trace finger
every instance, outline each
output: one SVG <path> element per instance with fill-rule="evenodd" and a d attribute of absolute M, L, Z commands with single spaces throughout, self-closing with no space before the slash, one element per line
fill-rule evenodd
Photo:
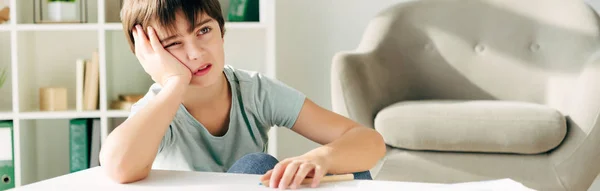
<path fill-rule="evenodd" d="M 314 164 L 306 163 L 305 163 L 301 165 L 300 166 L 292 182 L 291 187 L 293 189 L 295 189 L 299 187 L 302 182 L 306 177 L 308 173 L 314 170 L 315 166 Z"/>
<path fill-rule="evenodd" d="M 286 189 L 290 184 L 295 175 L 298 170 L 298 169 L 302 163 L 300 162 L 291 162 L 285 169 L 285 171 L 280 181 L 279 186 L 280 189 Z"/>
<path fill-rule="evenodd" d="M 316 187 L 318 186 L 321 180 L 325 175 L 327 172 L 320 166 L 316 166 L 315 169 L 314 173 L 313 180 L 311 187 L 315 188 Z"/>
<path fill-rule="evenodd" d="M 158 38 L 155 30 L 150 25 L 148 28 L 148 34 L 150 41 L 151 47 L 152 47 L 154 51 L 159 51 L 163 49 L 162 44 L 161 44 L 159 39 Z"/>
<path fill-rule="evenodd" d="M 138 50 L 141 50 L 141 44 L 139 38 L 137 27 L 134 27 L 132 30 L 132 34 L 134 41 L 134 47 L 136 56 L 141 59 L 141 54 L 139 54 L 140 51 Z"/>
<path fill-rule="evenodd" d="M 289 163 L 291 161 L 288 161 L 284 160 L 276 165 L 273 170 L 272 175 L 271 175 L 269 184 L 271 188 L 277 188 L 277 186 L 283 174 L 285 169 Z"/>
<path fill-rule="evenodd" d="M 269 180 L 272 174 L 273 170 L 270 170 L 266 172 L 260 179 L 261 182 L 267 180 Z"/>
<path fill-rule="evenodd" d="M 135 43 L 138 44 L 139 44 L 139 50 L 143 52 L 144 53 L 151 53 L 151 48 L 149 44 L 148 39 L 145 33 L 145 32 L 140 25 L 136 25 L 136 33 L 138 37 L 137 40 L 139 41 Z"/>

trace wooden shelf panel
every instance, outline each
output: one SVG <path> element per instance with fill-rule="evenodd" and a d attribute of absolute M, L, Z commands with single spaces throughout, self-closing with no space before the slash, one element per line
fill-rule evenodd
<path fill-rule="evenodd" d="M 259 22 L 226 22 L 224 27 L 228 30 L 243 29 L 265 29 L 266 27 L 267 26 Z M 102 24 L 101 27 L 102 28 L 106 30 L 122 30 L 123 28 L 121 23 L 108 23 L 106 24 Z"/>
<path fill-rule="evenodd" d="M 83 23 L 79 24 L 17 24 L 16 26 L 16 30 L 19 31 L 84 31 L 97 30 L 101 28 L 99 24 Z"/>
<path fill-rule="evenodd" d="M 28 112 L 18 113 L 19 119 L 64 119 L 85 118 L 100 118 L 103 114 L 99 111 L 84 111 L 80 112 L 76 111 L 35 111 L 31 112 Z"/>
<path fill-rule="evenodd" d="M 130 113 L 129 111 L 117 110 L 109 110 L 106 114 L 107 117 L 112 118 L 126 118 L 128 117 Z"/>
<path fill-rule="evenodd" d="M 0 120 L 11 120 L 15 118 L 13 113 L 11 112 L 0 112 Z"/>
<path fill-rule="evenodd" d="M 0 24 L 0 32 L 9 31 L 12 29 L 12 26 L 7 24 Z"/>
<path fill-rule="evenodd" d="M 9 31 L 13 30 L 22 31 L 85 31 L 102 30 L 113 31 L 117 30 L 122 30 L 122 23 L 108 23 L 104 24 L 90 23 L 75 23 L 73 24 L 18 24 L 16 25 L 0 24 L 0 31 Z M 225 27 L 227 30 L 246 29 L 265 29 L 266 25 L 259 22 L 226 22 Z"/>

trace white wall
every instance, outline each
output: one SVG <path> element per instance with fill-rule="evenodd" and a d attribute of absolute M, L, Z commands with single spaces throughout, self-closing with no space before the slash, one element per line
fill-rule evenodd
<path fill-rule="evenodd" d="M 277 78 L 303 92 L 311 99 L 323 107 L 331 110 L 330 85 L 330 66 L 333 55 L 337 52 L 344 50 L 352 50 L 357 46 L 362 36 L 363 31 L 368 23 L 369 19 L 381 10 L 395 3 L 408 0 L 286 0 L 276 1 L 276 46 Z M 318 145 L 287 130 L 280 130 L 278 138 L 279 142 L 278 157 L 283 158 L 300 155 Z M 600 181 L 596 180 L 590 191 L 600 191 Z M 600 8 L 600 0 L 587 0 L 593 7 Z"/>
<path fill-rule="evenodd" d="M 374 1 L 368 0 L 282 0 L 276 2 L 276 46 L 277 78 L 282 81 L 306 94 L 308 98 L 325 108 L 331 109 L 330 86 L 330 66 L 333 55 L 338 51 L 354 49 L 358 44 L 363 32 L 369 21 L 376 13 L 394 3 L 407 0 L 378 0 Z M 287 130 L 279 130 L 278 158 L 284 158 L 299 155 L 317 146 L 317 145 Z"/>

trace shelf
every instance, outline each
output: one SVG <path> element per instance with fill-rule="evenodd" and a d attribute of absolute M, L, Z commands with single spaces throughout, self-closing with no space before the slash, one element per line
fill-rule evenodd
<path fill-rule="evenodd" d="M 107 117 L 112 118 L 127 118 L 129 116 L 130 112 L 131 111 L 114 110 L 109 110 L 106 114 Z"/>
<path fill-rule="evenodd" d="M 6 31 L 10 31 L 12 29 L 11 26 L 12 25 L 4 24 L 0 24 L 0 32 Z"/>
<path fill-rule="evenodd" d="M 122 30 L 122 28 L 123 28 L 121 23 L 106 23 L 108 24 L 104 24 L 103 27 L 106 30 Z"/>
<path fill-rule="evenodd" d="M 225 28 L 229 30 L 230 29 L 263 29 L 267 26 L 259 22 L 226 22 L 225 24 Z M 102 25 L 102 28 L 106 30 L 122 30 L 122 28 L 123 28 L 121 23 L 108 23 Z"/>
<path fill-rule="evenodd" d="M 228 29 L 262 29 L 266 28 L 266 25 L 259 22 L 226 22 L 225 24 L 225 28 Z"/>
<path fill-rule="evenodd" d="M 59 176 L 69 173 L 69 120 L 80 118 L 100 118 L 101 138 L 105 139 L 113 130 L 127 119 L 131 112 L 127 110 L 112 110 L 110 104 L 124 94 L 146 94 L 150 87 L 154 82 L 141 66 L 135 56 L 131 51 L 120 21 L 120 11 L 119 0 L 89 0 L 87 6 L 88 18 L 86 23 L 38 23 L 34 17 L 34 2 L 39 0 L 8 0 L 11 4 L 11 22 L 0 24 L 0 68 L 7 68 L 10 72 L 4 87 L 0 88 L 0 120 L 14 120 L 15 149 L 13 155 L 16 159 L 15 168 L 15 183 L 17 187 Z M 225 56 L 225 63 L 235 67 L 267 74 L 274 70 L 275 27 L 273 26 L 275 5 L 273 0 L 260 0 L 261 22 L 225 22 L 227 32 L 224 46 Z M 75 109 L 76 70 L 75 66 L 78 59 L 91 59 L 93 51 L 99 52 L 99 83 L 98 110 L 90 111 L 79 111 Z M 39 89 L 43 87 L 65 87 L 67 91 L 67 111 L 40 111 Z M 225 19 L 227 15 L 229 0 L 220 0 Z M 271 139 L 269 151 L 275 151 L 276 139 Z"/>
<path fill-rule="evenodd" d="M 100 25 L 96 24 L 87 23 L 83 23 L 81 24 L 17 24 L 16 26 L 16 30 L 21 31 L 83 31 L 96 30 L 100 29 Z"/>
<path fill-rule="evenodd" d="M 73 24 L 17 24 L 14 28 L 18 31 L 84 31 L 101 30 L 101 29 L 110 31 L 113 30 L 122 30 L 122 23 L 108 23 L 104 24 L 90 23 L 75 23 Z M 229 30 L 240 29 L 265 29 L 266 25 L 259 22 L 226 22 L 225 28 Z M 13 29 L 13 26 L 5 24 L 0 24 L 0 31 L 9 31 Z"/>
<path fill-rule="evenodd" d="M 81 112 L 75 111 L 36 111 L 34 112 L 27 112 L 19 113 L 18 115 L 20 119 L 64 119 L 85 118 L 100 118 L 102 115 L 100 111 L 79 111 Z"/>
<path fill-rule="evenodd" d="M 99 118 L 105 116 L 111 118 L 127 118 L 131 112 L 127 111 L 115 110 L 110 110 L 106 112 L 94 111 L 76 111 L 70 110 L 72 111 L 41 111 L 23 112 L 15 115 L 11 112 L 0 112 L 0 120 L 10 120 L 15 119 L 17 115 L 21 119 L 64 119 L 85 118 Z"/>
<path fill-rule="evenodd" d="M 63 87 L 67 89 L 67 108 L 74 110 L 75 106 L 76 65 L 77 59 L 86 59 L 90 60 L 94 51 L 98 49 L 98 31 L 47 31 L 43 32 L 37 31 L 19 31 L 17 41 L 19 45 L 17 50 L 19 71 L 19 111 L 39 111 L 39 89 L 43 87 Z"/>
<path fill-rule="evenodd" d="M 0 112 L 0 120 L 10 120 L 14 119 L 14 116 L 12 112 Z"/>

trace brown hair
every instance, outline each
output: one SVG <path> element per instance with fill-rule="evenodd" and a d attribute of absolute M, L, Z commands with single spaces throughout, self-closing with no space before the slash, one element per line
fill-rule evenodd
<path fill-rule="evenodd" d="M 150 24 L 156 24 L 170 33 L 176 32 L 175 18 L 178 11 L 182 11 L 190 27 L 189 31 L 191 32 L 195 27 L 198 15 L 204 13 L 216 20 L 219 24 L 222 36 L 224 33 L 224 26 L 225 22 L 221 10 L 220 4 L 218 0 L 125 0 L 120 13 L 124 32 L 130 46 L 131 51 L 135 53 L 134 38 L 133 40 L 132 31 L 133 27 L 139 24 L 145 31 Z"/>

